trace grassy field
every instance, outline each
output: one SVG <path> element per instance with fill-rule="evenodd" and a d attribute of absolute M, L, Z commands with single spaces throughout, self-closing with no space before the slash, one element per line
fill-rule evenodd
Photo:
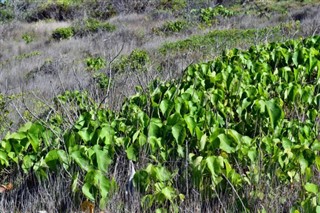
<path fill-rule="evenodd" d="M 60 0 L 56 1 L 7 1 L 0 4 L 0 184 L 0 212 L 36 212 L 42 210 L 49 212 L 100 212 L 320 212 L 320 133 L 320 71 L 320 38 L 320 2 L 316 0 L 295 1 L 291 0 L 240 1 L 144 0 L 127 1 Z M 129 199 L 126 193 L 131 161 L 135 164 L 136 174 L 132 180 L 134 194 Z"/>

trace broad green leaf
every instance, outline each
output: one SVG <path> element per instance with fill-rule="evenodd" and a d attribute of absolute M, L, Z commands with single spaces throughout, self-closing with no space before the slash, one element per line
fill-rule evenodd
<path fill-rule="evenodd" d="M 86 158 L 86 157 L 82 155 L 82 153 L 78 150 L 79 151 L 75 151 L 71 153 L 71 158 L 75 160 L 75 161 L 78 165 L 79 166 L 84 170 L 88 172 L 91 167 L 91 166 L 89 162 Z"/>
<path fill-rule="evenodd" d="M 107 145 L 111 145 L 113 143 L 114 139 L 114 133 L 115 135 L 113 128 L 109 125 L 104 125 L 101 129 L 101 130 L 99 134 L 99 138 L 104 141 L 104 144 Z M 90 135 L 84 137 L 88 137 L 85 139 L 90 139 Z"/>
<path fill-rule="evenodd" d="M 39 140 L 39 134 L 42 133 L 43 129 L 41 125 L 37 124 L 33 124 L 28 131 L 28 138 L 32 146 L 34 151 L 37 152 L 39 149 L 40 144 L 41 140 Z"/>
<path fill-rule="evenodd" d="M 270 122 L 272 129 L 276 129 L 275 128 L 281 120 L 283 117 L 283 112 L 281 108 L 276 104 L 274 100 L 270 100 L 265 102 L 266 106 L 269 116 Z"/>
<path fill-rule="evenodd" d="M 107 150 L 105 149 L 101 149 L 99 145 L 95 145 L 94 148 L 95 153 L 98 167 L 99 170 L 105 174 L 107 174 L 108 168 L 112 161 Z"/>
<path fill-rule="evenodd" d="M 203 134 L 200 140 L 200 145 L 199 149 L 200 151 L 204 150 L 207 140 L 207 135 L 205 134 Z"/>
<path fill-rule="evenodd" d="M 161 192 L 165 197 L 166 199 L 172 201 L 174 199 L 175 195 L 175 190 L 171 187 L 168 186 L 164 188 L 161 190 Z"/>
<path fill-rule="evenodd" d="M 67 155 L 66 151 L 62 150 L 57 150 L 57 153 L 59 157 L 60 161 L 63 165 L 65 169 L 69 169 L 68 168 L 70 162 L 69 161 L 69 155 Z"/>
<path fill-rule="evenodd" d="M 150 121 L 149 129 L 148 134 L 149 137 L 154 136 L 156 137 L 161 136 L 161 130 L 160 132 L 162 125 L 162 121 L 160 119 L 152 118 Z"/>
<path fill-rule="evenodd" d="M 130 160 L 136 161 L 137 159 L 137 152 L 133 145 L 133 144 L 129 146 L 126 150 L 127 158 Z"/>
<path fill-rule="evenodd" d="M 78 133 L 81 138 L 84 142 L 89 142 L 92 138 L 94 132 L 91 132 L 93 131 L 87 128 L 82 128 L 84 129 L 81 129 Z"/>
<path fill-rule="evenodd" d="M 47 165 L 48 165 L 50 169 L 56 169 L 59 163 L 60 163 L 59 160 L 58 150 L 52 150 L 48 152 L 45 158 L 45 161 Z"/>
<path fill-rule="evenodd" d="M 302 174 L 304 174 L 306 169 L 308 166 L 308 161 L 304 158 L 303 154 L 300 154 L 299 158 L 298 159 L 300 166 Z"/>
<path fill-rule="evenodd" d="M 294 51 L 292 59 L 295 66 L 298 66 L 299 62 L 298 64 L 298 60 L 299 52 L 298 51 Z"/>
<path fill-rule="evenodd" d="M 197 124 L 196 123 L 193 117 L 188 116 L 190 115 L 185 115 L 184 118 L 190 133 L 192 135 L 194 134 L 194 130 Z"/>
<path fill-rule="evenodd" d="M 8 157 L 6 153 L 4 151 L 0 150 L 0 159 L 1 165 L 4 165 L 8 166 L 9 164 Z"/>
<path fill-rule="evenodd" d="M 162 182 L 167 181 L 169 181 L 171 179 L 171 175 L 170 171 L 166 168 L 162 166 L 158 166 L 160 167 L 155 167 L 154 170 L 157 180 Z"/>
<path fill-rule="evenodd" d="M 309 192 L 312 193 L 316 195 L 317 194 L 319 190 L 318 185 L 311 183 L 307 182 L 309 183 L 306 183 L 304 187 L 308 193 Z"/>
<path fill-rule="evenodd" d="M 93 187 L 91 183 L 86 182 L 83 186 L 82 189 L 83 194 L 90 200 L 93 201 L 95 201 L 94 195 L 90 192 L 91 188 Z"/>
<path fill-rule="evenodd" d="M 10 134 L 5 137 L 6 140 L 10 139 L 21 140 L 27 137 L 26 133 L 24 132 L 16 132 L 11 134 Z"/>
<path fill-rule="evenodd" d="M 25 172 L 27 173 L 29 170 L 34 164 L 34 162 L 36 158 L 34 155 L 27 155 L 23 157 L 22 168 L 24 171 Z"/>
<path fill-rule="evenodd" d="M 178 144 L 182 144 L 184 141 L 186 137 L 186 131 L 185 127 L 182 126 L 178 124 L 177 124 L 172 127 L 172 134 L 175 139 L 177 143 Z"/>
<path fill-rule="evenodd" d="M 160 109 L 163 115 L 167 118 L 170 114 L 172 110 L 174 107 L 174 106 L 173 102 L 167 99 L 163 100 L 162 100 L 160 104 Z"/>
<path fill-rule="evenodd" d="M 221 156 L 215 157 L 217 156 L 210 156 L 206 158 L 206 162 L 209 169 L 212 175 L 220 174 L 222 169 L 224 168 L 224 160 Z"/>
<path fill-rule="evenodd" d="M 101 209 L 104 209 L 107 203 L 108 199 L 108 195 L 110 190 L 111 184 L 110 180 L 107 178 L 105 174 L 99 171 L 96 171 L 95 174 L 94 178 L 95 180 L 95 185 L 98 189 L 101 196 L 99 205 Z"/>
<path fill-rule="evenodd" d="M 180 157 L 184 158 L 185 154 L 184 146 L 181 146 L 179 143 L 178 145 L 177 152 L 179 156 Z"/>
<path fill-rule="evenodd" d="M 147 140 L 146 136 L 142 133 L 139 135 L 139 145 L 142 147 L 145 143 L 146 145 Z"/>
<path fill-rule="evenodd" d="M 320 141 L 319 140 L 315 140 L 312 145 L 311 148 L 312 150 L 316 151 L 320 151 Z"/>
<path fill-rule="evenodd" d="M 138 137 L 140 133 L 140 129 L 138 129 L 134 134 L 132 137 L 132 142 L 135 142 Z"/>
<path fill-rule="evenodd" d="M 220 141 L 220 143 L 219 148 L 227 153 L 231 153 L 235 151 L 235 148 L 233 147 L 232 146 L 233 141 L 225 134 L 220 134 L 218 137 Z"/>

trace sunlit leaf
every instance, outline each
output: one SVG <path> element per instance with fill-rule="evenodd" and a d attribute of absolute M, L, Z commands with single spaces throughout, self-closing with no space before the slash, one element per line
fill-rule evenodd
<path fill-rule="evenodd" d="M 312 193 L 316 195 L 318 193 L 319 189 L 318 185 L 311 183 L 306 183 L 304 187 L 308 193 L 309 192 Z"/>

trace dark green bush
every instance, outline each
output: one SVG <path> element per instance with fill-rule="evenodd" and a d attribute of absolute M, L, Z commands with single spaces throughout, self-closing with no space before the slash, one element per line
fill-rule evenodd
<path fill-rule="evenodd" d="M 93 18 L 90 18 L 83 21 L 79 22 L 74 25 L 74 31 L 76 36 L 83 37 L 89 35 L 93 33 L 96 33 L 100 31 L 111 32 L 115 30 L 117 28 L 114 26 L 107 22 L 102 22 L 98 20 Z"/>
<path fill-rule="evenodd" d="M 30 34 L 26 33 L 25 32 L 22 36 L 22 38 L 25 42 L 27 44 L 32 43 L 30 42 L 34 41 L 34 36 Z"/>
<path fill-rule="evenodd" d="M 57 29 L 53 31 L 52 36 L 55 40 L 69 39 L 70 38 L 74 35 L 74 29 L 71 27 L 65 27 L 63 28 L 57 28 Z"/>
<path fill-rule="evenodd" d="M 210 25 L 214 22 L 216 21 L 218 16 L 227 17 L 233 16 L 234 14 L 234 12 L 230 10 L 229 10 L 221 5 L 214 7 L 203 8 L 198 10 L 192 10 L 191 13 L 195 15 L 198 20 L 202 23 L 204 23 L 208 25 Z"/>
<path fill-rule="evenodd" d="M 102 57 L 90 57 L 86 59 L 86 61 L 87 69 L 91 71 L 97 71 L 102 69 L 105 68 L 106 64 L 105 58 L 104 60 Z"/>
<path fill-rule="evenodd" d="M 146 71 L 147 69 L 146 65 L 150 62 L 150 59 L 148 53 L 144 50 L 138 49 L 134 49 L 129 56 L 123 56 L 117 61 L 115 63 L 112 67 L 112 69 L 116 72 L 123 72 L 127 70 L 136 71 Z"/>
<path fill-rule="evenodd" d="M 168 21 L 162 26 L 153 30 L 156 34 L 162 34 L 169 35 L 173 33 L 177 33 L 182 31 L 186 29 L 187 27 L 187 22 L 183 20 L 180 20 L 176 21 Z"/>
<path fill-rule="evenodd" d="M 100 73 L 95 73 L 93 76 L 93 78 L 95 82 L 101 90 L 102 89 L 108 89 L 109 84 L 110 82 L 109 78 L 106 73 L 98 72 Z"/>
<path fill-rule="evenodd" d="M 104 31 L 113 31 L 115 30 L 115 26 L 110 24 L 111 23 L 105 22 L 100 22 L 100 21 L 96 19 L 90 18 L 85 21 L 85 27 L 88 31 L 93 32 L 98 32 L 99 30 Z"/>
<path fill-rule="evenodd" d="M 4 5 L 0 5 L 0 22 L 6 22 L 10 21 L 14 18 L 14 14 L 13 14 L 12 10 Z"/>

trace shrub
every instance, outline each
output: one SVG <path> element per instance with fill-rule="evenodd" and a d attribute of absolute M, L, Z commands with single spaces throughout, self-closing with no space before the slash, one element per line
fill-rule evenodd
<path fill-rule="evenodd" d="M 113 65 L 112 69 L 117 72 L 122 72 L 127 70 L 128 69 L 132 70 L 133 71 L 146 71 L 147 67 L 146 66 L 150 61 L 150 59 L 148 53 L 144 50 L 136 49 L 134 50 L 133 50 L 129 56 L 123 56 Z"/>
<path fill-rule="evenodd" d="M 14 18 L 14 14 L 13 13 L 10 9 L 5 7 L 6 6 L 0 6 L 0 22 L 6 22 L 10 21 Z"/>
<path fill-rule="evenodd" d="M 27 44 L 31 43 L 34 39 L 33 36 L 27 33 L 24 33 L 22 36 L 22 38 L 25 42 Z"/>
<path fill-rule="evenodd" d="M 74 35 L 74 29 L 71 27 L 65 27 L 63 28 L 57 28 L 57 29 L 53 31 L 52 36 L 55 40 L 69 39 L 70 38 Z"/>
<path fill-rule="evenodd" d="M 106 64 L 105 58 L 104 60 L 102 57 L 90 57 L 86 59 L 86 61 L 87 69 L 91 71 L 97 71 L 102 69 L 105 68 Z"/>
<path fill-rule="evenodd" d="M 93 75 L 93 79 L 100 89 L 108 89 L 109 84 L 110 82 L 109 78 L 106 73 L 98 72 L 100 73 L 96 73 Z"/>
<path fill-rule="evenodd" d="M 113 31 L 115 30 L 115 26 L 110 24 L 111 23 L 105 22 L 101 22 L 96 19 L 90 18 L 85 21 L 85 27 L 88 31 L 93 32 L 98 32 L 99 30 L 104 31 Z"/>
<path fill-rule="evenodd" d="M 234 15 L 234 12 L 230 10 L 229 10 L 221 5 L 218 6 L 213 8 L 211 7 L 207 8 L 203 8 L 199 10 L 192 10 L 191 12 L 196 15 L 196 19 L 197 19 L 202 23 L 206 23 L 204 24 L 210 25 L 215 21 L 216 21 L 218 16 L 229 17 Z"/>
<path fill-rule="evenodd" d="M 98 20 L 93 18 L 90 18 L 83 21 L 84 22 L 79 22 L 74 25 L 74 29 L 75 35 L 82 37 L 90 34 L 99 32 L 100 31 L 111 32 L 115 30 L 117 28 L 114 26 L 107 22 L 102 22 Z"/>
<path fill-rule="evenodd" d="M 155 28 L 154 31 L 157 34 L 163 34 L 168 35 L 173 33 L 177 33 L 182 31 L 186 29 L 187 27 L 187 22 L 183 20 L 180 20 L 176 21 L 168 21 L 162 26 L 158 28 Z"/>

